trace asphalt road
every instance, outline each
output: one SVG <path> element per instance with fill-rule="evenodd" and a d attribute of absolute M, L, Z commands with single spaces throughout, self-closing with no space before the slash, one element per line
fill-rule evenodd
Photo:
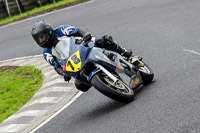
<path fill-rule="evenodd" d="M 79 97 L 74 103 L 37 131 L 37 133 L 53 133 L 57 132 L 62 133 L 100 133 L 104 132 L 113 133 L 161 133 L 200 133 L 200 77 L 199 73 L 200 51 L 199 47 L 200 43 L 200 0 L 156 0 L 152 1 L 146 0 L 96 0 L 92 2 L 70 8 L 54 13 L 28 20 L 24 22 L 0 28 L 0 60 L 30 55 L 41 54 L 41 50 L 34 43 L 30 35 L 31 28 L 35 21 L 39 19 L 44 19 L 50 22 L 54 27 L 63 24 L 68 24 L 88 28 L 91 33 L 96 36 L 101 36 L 105 34 L 110 34 L 122 45 L 133 50 L 135 55 L 141 55 L 146 63 L 154 70 L 155 75 L 155 79 L 153 83 L 142 88 L 136 95 L 136 100 L 129 104 L 122 104 L 114 101 L 102 95 L 93 88 Z"/>

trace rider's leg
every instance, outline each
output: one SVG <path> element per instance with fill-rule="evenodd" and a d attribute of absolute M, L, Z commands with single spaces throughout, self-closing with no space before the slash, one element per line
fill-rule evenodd
<path fill-rule="evenodd" d="M 130 58 L 132 54 L 132 51 L 128 49 L 124 48 L 123 48 L 113 40 L 112 36 L 104 35 L 106 36 L 101 37 L 103 38 L 97 39 L 96 38 L 95 46 L 97 47 L 104 48 L 108 50 L 114 51 L 118 53 L 127 58 Z"/>

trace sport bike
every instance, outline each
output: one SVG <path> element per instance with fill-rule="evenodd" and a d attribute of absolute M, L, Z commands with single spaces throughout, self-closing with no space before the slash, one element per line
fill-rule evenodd
<path fill-rule="evenodd" d="M 76 44 L 76 38 L 72 37 L 68 37 L 59 41 L 55 48 L 57 54 L 56 59 L 58 63 L 62 66 L 63 70 L 67 75 L 75 78 L 82 83 L 86 85 L 92 86 L 100 92 L 110 98 L 120 102 L 127 103 L 133 101 L 134 97 L 134 92 L 141 84 L 145 85 L 151 83 L 153 79 L 154 74 L 149 66 L 143 62 L 141 57 L 132 57 L 128 60 L 123 57 L 119 54 L 115 52 L 95 47 L 93 42 L 89 42 L 87 47 L 81 44 L 79 45 Z"/>

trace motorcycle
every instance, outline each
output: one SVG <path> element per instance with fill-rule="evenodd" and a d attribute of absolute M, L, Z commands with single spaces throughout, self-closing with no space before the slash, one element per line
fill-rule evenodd
<path fill-rule="evenodd" d="M 100 92 L 110 98 L 123 103 L 128 103 L 134 100 L 134 92 L 136 88 L 143 84 L 145 85 L 151 83 L 153 79 L 154 74 L 150 67 L 142 61 L 142 58 L 136 56 L 132 57 L 128 60 L 123 57 L 119 54 L 115 52 L 95 47 L 93 42 L 91 40 L 88 44 L 87 42 L 88 48 L 81 44 L 79 45 L 76 44 L 76 38 L 72 37 L 68 37 L 59 41 L 55 48 L 56 53 L 60 53 L 56 57 L 57 62 L 62 66 L 64 72 L 68 75 L 75 78 L 82 83 L 86 85 L 92 86 Z"/>

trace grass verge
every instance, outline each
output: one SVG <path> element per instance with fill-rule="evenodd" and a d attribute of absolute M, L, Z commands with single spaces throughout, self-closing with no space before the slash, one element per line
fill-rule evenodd
<path fill-rule="evenodd" d="M 30 66 L 25 66 L 21 67 L 15 66 L 4 66 L 0 67 L 0 123 L 2 122 L 11 115 L 19 110 L 22 106 L 28 102 L 31 98 L 38 90 L 42 85 L 43 80 L 43 76 L 41 70 L 34 68 L 36 67 Z"/>
<path fill-rule="evenodd" d="M 60 1 L 56 3 L 49 4 L 41 7 L 35 8 L 32 10 L 25 12 L 21 14 L 10 17 L 5 18 L 0 20 L 0 26 L 14 22 L 28 18 L 49 12 L 60 9 L 70 6 L 71 6 L 81 3 L 88 1 L 90 0 L 63 0 L 61 1 Z"/>

